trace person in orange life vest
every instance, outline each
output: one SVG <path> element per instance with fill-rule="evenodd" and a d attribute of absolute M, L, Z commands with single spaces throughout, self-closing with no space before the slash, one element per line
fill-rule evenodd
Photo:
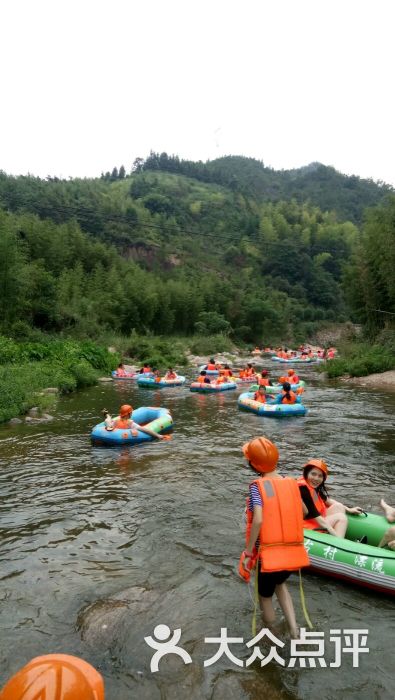
<path fill-rule="evenodd" d="M 252 363 L 248 363 L 246 368 L 245 369 L 246 375 L 244 376 L 249 377 L 255 375 L 255 369 L 253 364 Z"/>
<path fill-rule="evenodd" d="M 250 484 L 247 502 L 247 522 L 246 547 L 240 560 L 239 571 L 244 578 L 249 579 L 249 572 L 258 560 L 258 587 L 260 606 L 265 626 L 270 627 L 275 623 L 275 613 L 272 598 L 275 593 L 285 616 L 292 639 L 298 637 L 298 632 L 293 604 L 285 582 L 292 572 L 309 565 L 308 555 L 304 547 L 303 528 L 303 514 L 306 510 L 303 505 L 296 481 L 289 478 L 284 478 L 276 471 L 279 454 L 276 446 L 265 437 L 258 437 L 243 446 L 243 452 L 250 466 L 254 471 L 257 478 Z"/>
<path fill-rule="evenodd" d="M 224 369 L 222 369 L 221 368 L 220 373 L 222 376 L 231 377 L 233 376 L 233 374 L 228 364 L 225 364 Z"/>
<path fill-rule="evenodd" d="M 334 359 L 335 355 L 335 351 L 333 349 L 329 349 L 327 353 L 327 359 Z"/>
<path fill-rule="evenodd" d="M 152 370 L 153 376 L 155 382 L 158 383 L 161 381 L 160 373 L 158 369 L 154 367 Z"/>
<path fill-rule="evenodd" d="M 123 377 L 127 376 L 126 370 L 125 369 L 123 363 L 120 363 L 117 368 L 116 373 L 117 376 L 119 377 Z"/>
<path fill-rule="evenodd" d="M 204 383 L 211 384 L 211 380 L 210 379 L 206 374 L 206 370 L 202 370 L 200 373 L 199 378 L 198 376 L 197 381 L 200 383 Z"/>
<path fill-rule="evenodd" d="M 319 459 L 312 459 L 303 466 L 303 476 L 298 479 L 298 483 L 303 501 L 308 510 L 307 517 L 303 526 L 308 529 L 319 529 L 323 527 L 338 537 L 344 538 L 347 528 L 347 520 L 346 513 L 355 514 L 363 514 L 362 508 L 357 507 L 349 508 L 329 497 L 325 484 L 328 474 L 328 468 L 325 462 Z M 331 527 L 335 532 L 331 532 Z"/>
<path fill-rule="evenodd" d="M 261 373 L 261 375 L 258 381 L 259 386 L 272 386 L 272 383 L 269 377 L 269 373 L 267 369 L 263 369 Z"/>
<path fill-rule="evenodd" d="M 298 384 L 300 380 L 299 376 L 297 375 L 293 369 L 289 369 L 288 372 L 288 381 L 293 384 Z"/>
<path fill-rule="evenodd" d="M 258 390 L 254 393 L 254 400 L 261 403 L 266 403 L 266 399 L 265 388 L 264 386 L 259 386 Z"/>
<path fill-rule="evenodd" d="M 239 369 L 239 378 L 245 378 L 246 376 L 246 371 L 245 369 L 241 369 L 240 371 Z"/>
<path fill-rule="evenodd" d="M 164 439 L 164 436 L 157 433 L 147 428 L 136 423 L 131 419 L 131 415 L 133 410 L 132 406 L 125 404 L 120 407 L 120 413 L 119 418 L 114 421 L 113 426 L 114 429 L 131 430 L 133 435 L 134 432 L 140 431 L 145 433 L 157 439 L 162 440 Z"/>
<path fill-rule="evenodd" d="M 293 404 L 297 402 L 297 397 L 295 393 L 291 389 L 291 385 L 286 380 L 283 384 L 283 391 L 275 398 L 275 403 L 282 404 Z"/>
<path fill-rule="evenodd" d="M 210 358 L 210 359 L 205 368 L 205 370 L 208 370 L 213 371 L 217 369 L 217 366 L 215 362 L 214 358 Z"/>
<path fill-rule="evenodd" d="M 151 368 L 146 362 L 141 369 L 140 368 L 139 373 L 151 373 Z"/>
<path fill-rule="evenodd" d="M 172 380 L 177 379 L 177 375 L 174 371 L 172 367 L 169 367 L 167 372 L 166 373 L 164 378 L 167 380 Z"/>

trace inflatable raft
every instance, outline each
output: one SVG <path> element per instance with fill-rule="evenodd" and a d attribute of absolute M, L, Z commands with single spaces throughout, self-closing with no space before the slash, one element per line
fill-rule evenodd
<path fill-rule="evenodd" d="M 305 364 L 310 363 L 314 361 L 313 358 L 309 358 L 303 359 L 299 356 L 300 357 L 291 358 L 287 359 L 276 356 L 272 356 L 271 359 L 278 362 L 282 363 L 286 363 L 290 364 L 299 363 Z"/>
<path fill-rule="evenodd" d="M 239 408 L 252 412 L 258 415 L 279 418 L 289 416 L 303 416 L 308 412 L 305 406 L 297 400 L 297 403 L 293 404 L 262 403 L 254 400 L 254 393 L 250 392 L 243 392 L 238 399 L 238 404 Z"/>
<path fill-rule="evenodd" d="M 280 393 L 283 389 L 283 384 L 275 384 L 271 386 L 265 386 L 265 394 L 276 394 Z M 305 388 L 305 383 L 302 379 L 300 382 L 295 384 L 291 384 L 291 391 L 295 391 L 300 388 Z M 250 387 L 250 391 L 258 391 L 258 383 Z"/>
<path fill-rule="evenodd" d="M 256 383 L 257 379 L 256 375 L 251 375 L 253 376 L 245 377 L 234 377 L 234 381 L 239 384 L 249 384 Z"/>
<path fill-rule="evenodd" d="M 217 393 L 230 390 L 238 388 L 235 382 L 229 382 L 217 384 L 211 383 L 212 384 L 196 382 L 192 382 L 190 385 L 190 392 L 211 393 Z"/>
<path fill-rule="evenodd" d="M 184 384 L 186 380 L 185 376 L 179 376 L 175 379 L 171 380 L 161 379 L 160 381 L 156 381 L 153 377 L 140 376 L 137 381 L 138 385 L 143 387 L 156 389 L 161 388 L 167 388 L 180 386 Z"/>
<path fill-rule="evenodd" d="M 141 431 L 134 431 L 130 430 L 116 429 L 110 431 L 105 428 L 104 422 L 95 425 L 91 433 L 91 439 L 95 444 L 116 445 L 133 445 L 145 442 L 149 442 L 156 439 Z M 173 425 L 173 420 L 171 414 L 166 408 L 145 407 L 141 407 L 133 411 L 132 418 L 136 423 L 153 431 L 161 434 L 169 430 Z"/>
<path fill-rule="evenodd" d="M 199 368 L 199 372 L 204 371 L 202 370 L 206 371 L 207 376 L 218 376 L 219 374 L 219 370 L 207 370 L 205 369 L 206 365 L 201 365 Z"/>
<path fill-rule="evenodd" d="M 345 538 L 339 538 L 317 530 L 304 530 L 304 541 L 311 563 L 310 570 L 316 573 L 336 578 L 391 595 L 395 595 L 395 551 L 378 547 L 380 540 L 390 525 L 383 516 L 369 514 L 366 516 L 348 515 L 348 526 Z M 363 544 L 357 540 L 367 536 L 367 543 Z"/>
<path fill-rule="evenodd" d="M 140 376 L 138 373 L 128 373 L 124 376 L 119 376 L 117 375 L 117 371 L 116 370 L 111 372 L 112 378 L 116 380 L 130 380 L 135 379 Z"/>

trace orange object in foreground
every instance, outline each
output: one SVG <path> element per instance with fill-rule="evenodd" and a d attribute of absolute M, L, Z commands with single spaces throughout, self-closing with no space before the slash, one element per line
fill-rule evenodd
<path fill-rule="evenodd" d="M 102 677 L 90 664 L 80 658 L 64 654 L 52 654 L 34 658 L 11 678 L 0 692 L 0 700 L 104 700 L 104 685 Z"/>

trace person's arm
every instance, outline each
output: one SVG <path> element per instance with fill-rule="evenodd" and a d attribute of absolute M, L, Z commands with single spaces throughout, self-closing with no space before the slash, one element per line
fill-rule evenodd
<path fill-rule="evenodd" d="M 164 436 L 151 430 L 150 429 L 145 427 L 140 426 L 139 425 L 138 430 L 147 434 L 159 440 L 163 440 L 164 438 Z"/>
<path fill-rule="evenodd" d="M 254 505 L 253 515 L 253 519 L 251 527 L 250 536 L 247 545 L 246 551 L 251 554 L 255 546 L 256 541 L 259 535 L 260 530 L 262 522 L 262 506 Z"/>

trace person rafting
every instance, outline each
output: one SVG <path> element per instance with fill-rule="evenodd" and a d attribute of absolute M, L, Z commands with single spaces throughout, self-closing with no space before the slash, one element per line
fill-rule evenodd
<path fill-rule="evenodd" d="M 295 370 L 291 369 L 289 369 L 287 373 L 288 375 L 288 381 L 292 384 L 298 384 L 300 380 L 299 376 L 295 373 Z"/>
<path fill-rule="evenodd" d="M 169 367 L 168 370 L 165 375 L 164 379 L 167 380 L 173 380 L 177 379 L 177 373 L 175 372 L 174 371 L 172 367 Z"/>
<path fill-rule="evenodd" d="M 387 547 L 392 550 L 395 550 L 395 526 L 391 526 L 385 533 L 383 537 L 378 546 L 381 547 Z M 380 504 L 383 509 L 385 513 L 386 518 L 389 523 L 395 523 L 395 508 L 389 505 L 381 498 Z"/>
<path fill-rule="evenodd" d="M 263 386 L 259 386 L 257 391 L 254 394 L 254 395 L 253 399 L 258 402 L 262 403 L 266 403 L 266 398 L 265 387 Z"/>
<path fill-rule="evenodd" d="M 285 381 L 283 384 L 283 391 L 275 398 L 274 403 L 283 404 L 295 404 L 297 400 L 296 393 L 291 390 L 291 386 L 289 382 Z"/>
<path fill-rule="evenodd" d="M 209 362 L 207 364 L 204 368 L 206 371 L 214 371 L 218 370 L 218 367 L 216 363 L 214 358 L 210 358 Z"/>
<path fill-rule="evenodd" d="M 207 375 L 206 370 L 202 370 L 200 373 L 199 377 L 197 378 L 197 382 L 202 383 L 211 384 L 211 380 L 210 379 Z"/>
<path fill-rule="evenodd" d="M 268 386 L 272 386 L 272 383 L 269 377 L 269 372 L 267 369 L 263 369 L 260 376 L 258 380 L 258 385 L 263 387 Z"/>
<path fill-rule="evenodd" d="M 285 582 L 292 572 L 309 565 L 308 555 L 304 547 L 303 528 L 303 506 L 297 484 L 293 479 L 282 477 L 277 470 L 279 455 L 277 447 L 265 437 L 258 437 L 243 445 L 242 450 L 256 477 L 249 487 L 249 497 L 247 501 L 247 517 L 246 548 L 240 558 L 239 571 L 243 578 L 249 580 L 251 570 L 258 561 L 257 581 L 260 606 L 265 627 L 272 627 L 276 617 L 272 599 L 275 593 L 285 617 L 292 638 L 298 638 L 298 631 L 292 599 Z"/>
<path fill-rule="evenodd" d="M 119 413 L 119 417 L 113 421 L 113 429 L 130 430 L 137 435 L 137 431 L 143 432 L 157 439 L 162 440 L 166 437 L 162 435 L 136 423 L 131 419 L 131 415 L 133 411 L 132 405 L 125 404 L 120 407 Z"/>
<path fill-rule="evenodd" d="M 354 507 L 350 508 L 335 500 L 330 498 L 325 484 L 329 473 L 326 463 L 320 459 L 311 459 L 303 466 L 303 476 L 297 480 L 303 502 L 308 510 L 304 523 L 304 527 L 308 529 L 327 529 L 330 534 L 334 534 L 338 537 L 344 538 L 346 533 L 348 523 L 346 513 L 353 514 L 362 514 L 363 510 L 359 507 Z"/>
<path fill-rule="evenodd" d="M 144 374 L 151 373 L 151 367 L 146 363 L 144 363 L 143 367 L 140 368 L 139 372 L 140 374 Z"/>
<path fill-rule="evenodd" d="M 223 369 L 220 370 L 220 374 L 221 376 L 232 377 L 233 375 L 232 371 L 229 366 L 228 364 L 225 364 Z"/>
<path fill-rule="evenodd" d="M 123 363 L 120 363 L 117 368 L 116 372 L 116 376 L 119 377 L 124 377 L 128 376 L 128 375 L 124 367 Z"/>

